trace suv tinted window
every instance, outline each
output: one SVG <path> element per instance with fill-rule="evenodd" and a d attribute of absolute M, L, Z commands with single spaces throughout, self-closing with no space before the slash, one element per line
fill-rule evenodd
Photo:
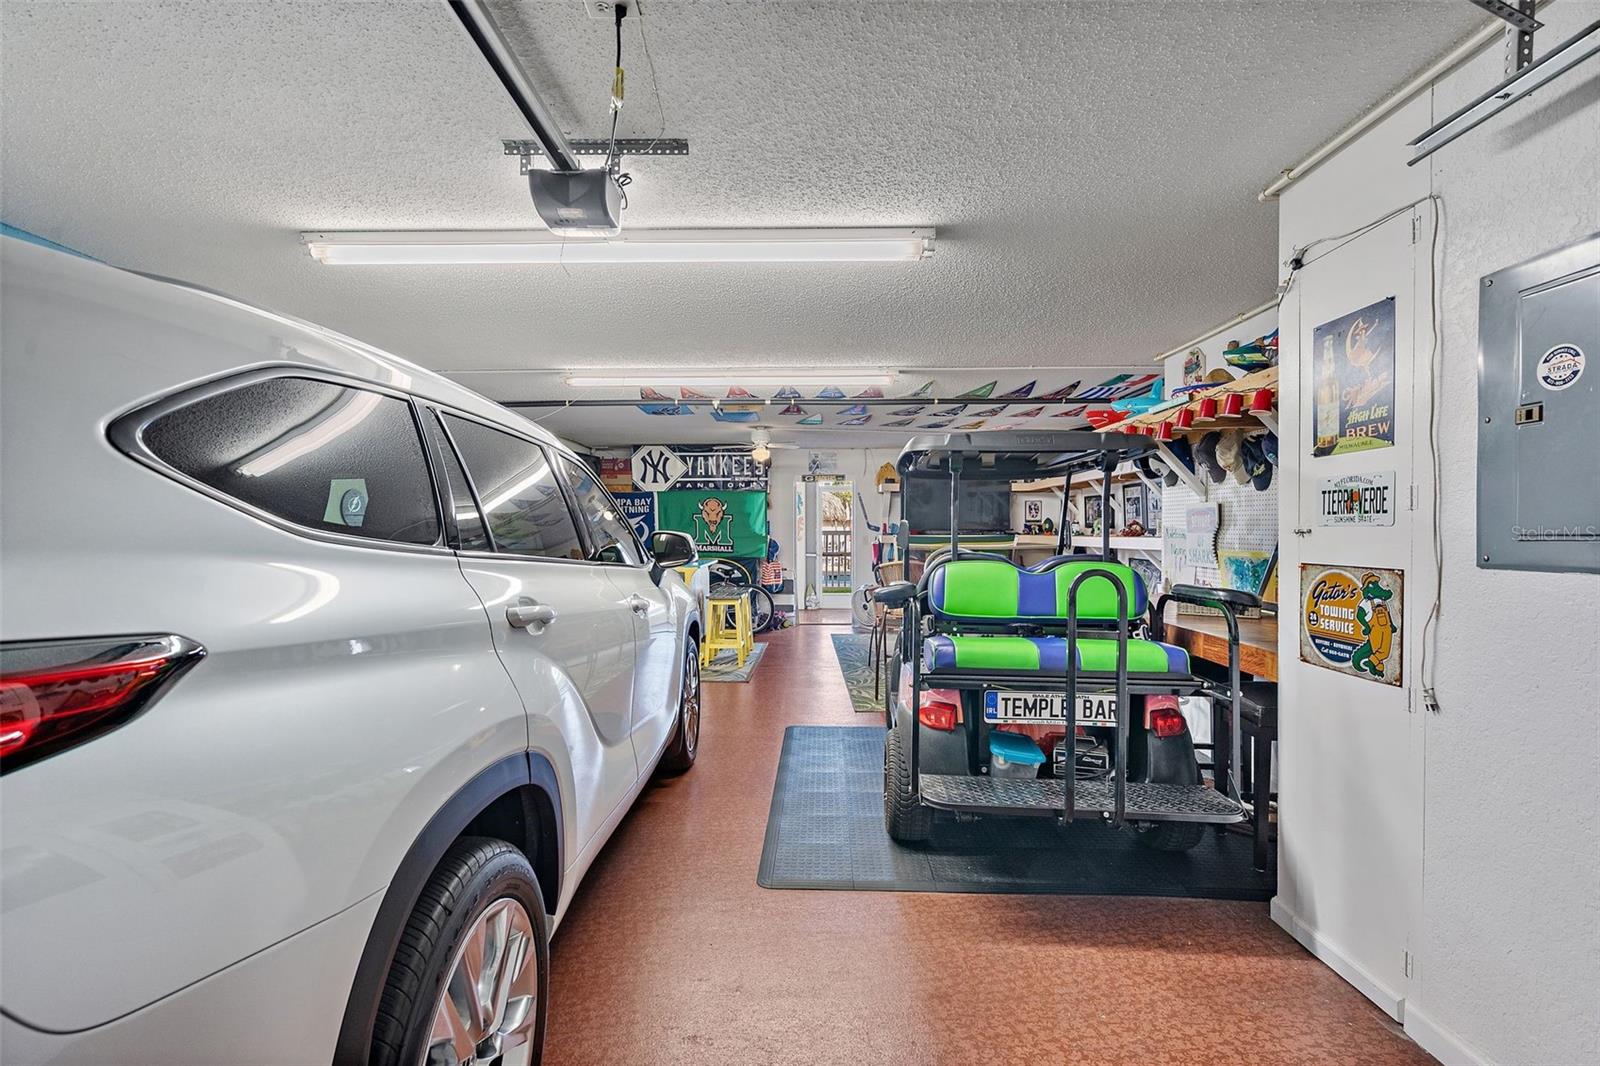
<path fill-rule="evenodd" d="M 282 377 L 258 381 L 195 401 L 155 419 L 144 429 L 143 440 L 152 453 L 182 472 L 227 495 L 304 527 L 358 537 L 418 544 L 436 543 L 439 531 L 433 487 L 409 403 L 366 390 L 306 378 Z"/>
<path fill-rule="evenodd" d="M 438 453 L 445 482 L 445 496 L 449 503 L 454 520 L 458 547 L 465 550 L 488 550 L 490 545 L 481 514 L 472 496 L 469 484 L 453 446 L 440 425 L 438 412 L 431 412 L 423 417 L 426 434 Z"/>
<path fill-rule="evenodd" d="M 564 497 L 540 448 L 516 436 L 446 414 L 444 420 L 470 475 L 494 545 L 498 550 L 546 557 L 582 560 L 585 553 Z"/>
<path fill-rule="evenodd" d="M 590 558 L 598 561 L 637 564 L 643 561 L 643 555 L 635 540 L 631 528 L 618 511 L 617 506 L 590 469 L 563 456 L 558 462 L 581 517 L 587 524 L 593 549 Z"/>

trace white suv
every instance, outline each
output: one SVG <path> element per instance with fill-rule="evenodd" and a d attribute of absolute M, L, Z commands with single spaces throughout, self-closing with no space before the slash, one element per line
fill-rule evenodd
<path fill-rule="evenodd" d="M 548 939 L 585 871 L 656 767 L 683 772 L 694 762 L 699 732 L 698 612 L 672 565 L 693 558 L 686 538 L 662 533 L 649 556 L 589 468 L 546 432 L 464 388 L 343 336 L 215 295 L 5 238 L 0 274 L 0 909 L 0 1040 L 6 1063 L 517 1063 L 537 1060 L 544 1030 Z"/>

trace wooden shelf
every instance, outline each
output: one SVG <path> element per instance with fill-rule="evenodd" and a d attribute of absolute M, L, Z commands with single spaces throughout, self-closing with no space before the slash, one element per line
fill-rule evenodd
<path fill-rule="evenodd" d="M 1038 493 L 1064 490 L 1066 486 L 1066 479 L 1061 477 L 1022 481 L 1014 481 L 1011 486 L 1014 493 Z"/>
<path fill-rule="evenodd" d="M 1012 493 L 1027 493 L 1062 492 L 1068 488 L 1068 479 L 1063 477 L 1049 478 L 1012 482 Z M 1089 485 L 1098 485 L 1102 480 L 1102 476 L 1097 472 L 1080 472 L 1070 477 L 1070 484 L 1073 488 Z M 1139 480 L 1139 475 L 1130 469 L 1112 473 L 1112 483 L 1125 483 Z"/>
<path fill-rule="evenodd" d="M 1162 540 L 1161 536 L 1139 537 L 1123 537 L 1113 535 L 1110 539 L 1110 547 L 1115 550 L 1133 550 L 1156 553 L 1162 552 Z M 1072 546 L 1077 547 L 1100 548 L 1102 539 L 1097 535 L 1079 535 L 1072 538 Z"/>
<path fill-rule="evenodd" d="M 1174 421 L 1181 410 L 1189 407 L 1196 416 L 1191 426 L 1181 428 L 1174 424 L 1171 431 L 1177 436 L 1193 437 L 1213 430 L 1250 429 L 1262 426 L 1276 432 L 1276 395 L 1280 369 L 1275 365 L 1245 375 L 1227 383 L 1197 394 L 1188 403 L 1163 410 L 1138 414 L 1106 427 L 1104 432 L 1136 432 L 1158 428 L 1165 422 Z M 1219 399 L 1233 393 L 1244 394 L 1246 410 L 1238 416 L 1222 416 L 1201 420 L 1198 416 L 1201 400 L 1209 398 Z M 1262 390 L 1271 390 L 1274 407 L 1270 413 L 1255 414 L 1248 411 L 1248 402 L 1253 395 Z"/>

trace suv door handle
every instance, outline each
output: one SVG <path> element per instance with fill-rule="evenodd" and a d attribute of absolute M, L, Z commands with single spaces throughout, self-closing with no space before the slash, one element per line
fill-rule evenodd
<path fill-rule="evenodd" d="M 553 607 L 545 604 L 518 604 L 507 607 L 506 612 L 507 621 L 512 627 L 526 629 L 536 626 L 540 627 L 556 620 L 557 612 Z"/>
<path fill-rule="evenodd" d="M 649 600 L 643 596 L 635 594 L 629 597 L 628 603 L 635 614 L 643 615 L 648 613 L 650 604 Z"/>

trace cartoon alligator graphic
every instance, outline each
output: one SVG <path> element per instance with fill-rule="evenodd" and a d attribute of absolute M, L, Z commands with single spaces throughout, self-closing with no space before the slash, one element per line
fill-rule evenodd
<path fill-rule="evenodd" d="M 1368 572 L 1361 576 L 1363 598 L 1356 611 L 1356 619 L 1366 640 L 1352 654 L 1351 665 L 1354 670 L 1367 672 L 1379 679 L 1385 678 L 1386 662 L 1392 650 L 1394 635 L 1398 628 L 1390 613 L 1387 603 L 1394 595 L 1375 574 Z"/>

